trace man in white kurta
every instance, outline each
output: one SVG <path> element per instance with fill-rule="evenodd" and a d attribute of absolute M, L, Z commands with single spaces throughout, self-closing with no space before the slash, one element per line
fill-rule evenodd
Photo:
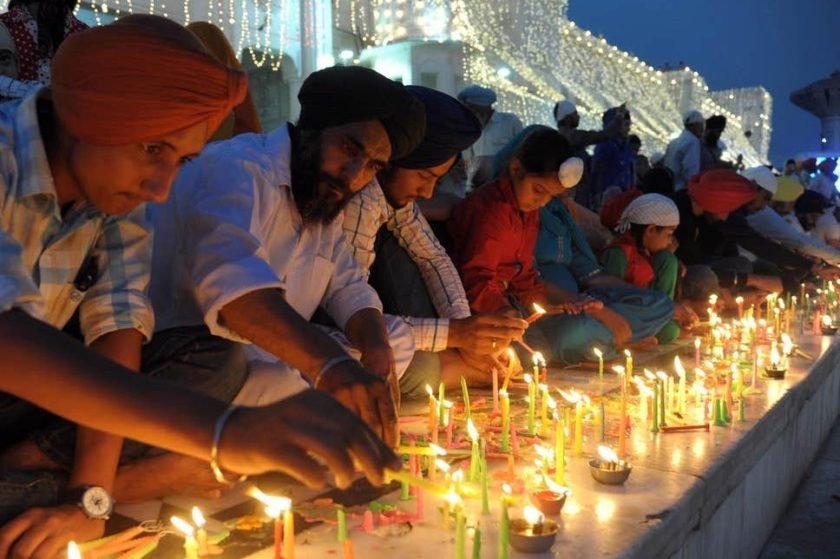
<path fill-rule="evenodd" d="M 689 180 L 700 172 L 701 166 L 701 143 L 700 138 L 704 132 L 705 120 L 702 114 L 697 111 L 693 110 L 687 112 L 683 118 L 684 129 L 680 135 L 669 143 L 665 156 L 665 164 L 674 174 L 675 190 L 685 189 Z"/>
<path fill-rule="evenodd" d="M 408 325 L 398 318 L 382 319 L 381 303 L 349 251 L 342 230 L 340 209 L 393 155 L 400 156 L 417 145 L 424 126 L 422 106 L 406 93 L 404 87 L 362 67 L 333 68 L 312 74 L 300 91 L 302 110 L 298 128 L 287 124 L 268 134 L 240 136 L 211 146 L 180 173 L 168 202 L 152 211 L 156 230 L 151 293 L 161 329 L 205 323 L 215 335 L 251 344 L 247 351 L 254 366 L 270 362 L 286 372 L 302 373 L 315 387 L 327 391 L 367 421 L 388 443 L 397 437 L 392 393 L 415 348 Z M 319 306 L 331 317 L 343 335 L 328 336 L 308 321 Z M 277 383 L 295 382 L 281 376 Z M 343 98 L 345 105 L 335 106 L 335 100 Z"/>

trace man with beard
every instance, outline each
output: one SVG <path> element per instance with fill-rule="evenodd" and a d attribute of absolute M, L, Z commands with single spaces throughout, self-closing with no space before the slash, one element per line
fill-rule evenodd
<path fill-rule="evenodd" d="M 726 126 L 726 117 L 722 115 L 713 115 L 706 120 L 705 127 L 701 144 L 700 163 L 700 171 L 722 167 L 722 155 L 726 147 L 721 138 Z"/>
<path fill-rule="evenodd" d="M 412 153 L 394 162 L 353 199 L 345 210 L 344 231 L 352 252 L 382 299 L 386 312 L 406 317 L 413 330 L 416 351 L 410 366 L 401 380 L 402 394 L 407 397 L 425 395 L 425 385 L 437 387 L 441 380 L 449 387 L 457 386 L 462 376 L 473 384 L 487 382 L 490 367 L 474 368 L 466 363 L 477 365 L 497 351 L 502 351 L 511 339 L 522 336 L 526 323 L 522 320 L 500 316 L 471 316 L 469 304 L 456 268 L 414 202 L 431 198 L 437 182 L 454 165 L 461 151 L 472 144 L 482 134 L 480 121 L 467 106 L 445 93 L 419 86 L 407 86 L 408 91 L 424 104 L 426 115 L 426 132 L 422 142 Z"/>
<path fill-rule="evenodd" d="M 347 246 L 338 216 L 350 199 L 393 159 L 408 154 L 422 138 L 425 118 L 422 105 L 399 84 L 363 67 L 333 67 L 314 73 L 305 80 L 298 95 L 302 107 L 299 121 L 263 135 L 244 135 L 214 145 L 181 172 L 168 202 L 154 211 L 156 230 L 151 292 L 159 329 L 206 324 L 215 335 L 253 345 L 246 348 L 252 367 L 293 374 L 274 381 L 277 392 L 293 385 L 298 372 L 316 388 L 328 393 L 355 412 L 392 446 L 397 442 L 396 408 L 398 375 L 408 364 L 415 348 L 408 325 L 399 319 L 384 320 L 376 292 L 369 286 Z M 329 315 L 341 331 L 338 341 L 308 322 L 319 306 Z"/>

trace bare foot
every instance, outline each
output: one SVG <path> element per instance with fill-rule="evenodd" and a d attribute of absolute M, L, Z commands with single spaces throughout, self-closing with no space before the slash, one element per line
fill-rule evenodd
<path fill-rule="evenodd" d="M 125 503 L 138 502 L 165 497 L 169 495 L 182 494 L 209 499 L 219 498 L 227 487 L 217 482 L 208 464 L 204 461 L 172 453 L 167 453 L 161 455 L 138 460 L 120 467 L 117 473 L 114 489 L 114 496 L 117 501 Z"/>

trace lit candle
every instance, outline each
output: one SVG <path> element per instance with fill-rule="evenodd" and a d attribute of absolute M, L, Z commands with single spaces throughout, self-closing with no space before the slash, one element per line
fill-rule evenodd
<path fill-rule="evenodd" d="M 265 512 L 270 518 L 274 519 L 275 529 L 275 559 L 294 559 L 294 542 L 295 544 L 293 514 L 291 508 L 292 504 L 291 499 L 284 497 L 271 496 L 267 495 L 257 488 L 253 487 L 248 491 L 248 495 L 252 497 L 266 505 Z M 282 524 L 279 516 L 283 515 Z"/>
<path fill-rule="evenodd" d="M 699 367 L 700 365 L 700 356 L 701 340 L 698 336 L 697 338 L 696 336 L 694 344 L 695 348 L 695 367 Z"/>
<path fill-rule="evenodd" d="M 74 541 L 69 541 L 67 548 L 67 559 L 82 559 L 81 551 L 78 546 Z"/>
<path fill-rule="evenodd" d="M 509 514 L 508 510 L 509 502 L 509 497 L 511 493 L 511 487 L 507 484 L 503 484 L 503 492 L 501 500 L 501 518 L 499 530 L 499 538 L 498 559 L 508 559 L 509 553 Z"/>
<path fill-rule="evenodd" d="M 738 295 L 735 300 L 738 310 L 738 318 L 740 321 L 743 317 L 743 305 L 744 301 L 743 297 L 739 296 Z"/>
<path fill-rule="evenodd" d="M 453 403 L 449 401 L 443 401 L 443 408 L 445 409 L 446 441 L 446 447 L 448 448 L 452 446 L 454 425 L 455 423 Z"/>
<path fill-rule="evenodd" d="M 486 445 L 484 440 L 480 440 L 480 447 L 481 456 L 480 471 L 481 491 L 482 503 L 482 515 L 490 515 L 489 502 L 489 475 L 486 454 Z"/>
<path fill-rule="evenodd" d="M 532 361 L 533 365 L 532 369 L 533 373 L 533 377 L 537 383 L 538 381 L 539 383 L 540 375 L 539 367 L 541 355 L 537 352 L 532 355 Z"/>
<path fill-rule="evenodd" d="M 660 381 L 659 398 L 659 426 L 662 427 L 667 425 L 666 417 L 667 413 L 666 399 L 667 375 L 663 372 L 659 370 L 656 374 Z"/>
<path fill-rule="evenodd" d="M 198 507 L 194 506 L 192 509 L 192 515 L 193 521 L 196 527 L 196 536 L 198 547 L 198 552 L 199 556 L 204 556 L 208 554 L 207 539 L 207 533 L 205 528 L 206 520 Z"/>
<path fill-rule="evenodd" d="M 541 431 L 543 436 L 546 436 L 549 431 L 548 420 L 548 408 L 549 388 L 547 384 L 540 384 L 541 404 Z"/>
<path fill-rule="evenodd" d="M 531 437 L 535 435 L 535 427 L 536 387 L 533 379 L 531 375 L 525 373 L 524 378 L 528 388 L 528 406 L 527 427 L 528 433 Z"/>
<path fill-rule="evenodd" d="M 346 520 L 346 513 L 343 506 L 339 505 L 336 510 L 337 518 L 337 536 L 338 542 L 342 543 L 348 539 L 347 525 Z"/>
<path fill-rule="evenodd" d="M 526 323 L 531 324 L 536 321 L 544 315 L 546 314 L 546 310 L 538 304 L 534 302 L 533 307 L 534 313 L 526 319 Z"/>
<path fill-rule="evenodd" d="M 500 390 L 500 395 L 502 418 L 502 429 L 501 452 L 506 453 L 510 451 L 510 402 L 507 390 Z"/>
<path fill-rule="evenodd" d="M 599 366 L 598 370 L 599 378 L 599 382 L 603 383 L 604 363 L 603 357 L 603 353 L 600 349 L 596 347 L 597 348 L 593 348 L 593 352 L 598 359 Z"/>
<path fill-rule="evenodd" d="M 480 465 L 479 440 L 479 434 L 471 418 L 467 420 L 467 426 L 468 434 L 471 440 L 471 457 L 469 479 L 472 483 L 478 481 Z"/>
<path fill-rule="evenodd" d="M 542 384 L 548 384 L 548 376 L 547 363 L 544 357 L 540 352 L 536 352 L 535 355 L 539 361 L 542 378 Z"/>
<path fill-rule="evenodd" d="M 195 532 L 194 527 L 184 520 L 176 516 L 172 516 L 170 520 L 173 526 L 178 530 L 183 533 L 185 538 L 184 549 L 186 559 L 198 559 L 198 545 L 195 538 Z"/>
<path fill-rule="evenodd" d="M 660 384 L 657 379 L 654 378 L 653 385 L 653 397 L 652 414 L 651 433 L 659 433 L 659 398 Z"/>

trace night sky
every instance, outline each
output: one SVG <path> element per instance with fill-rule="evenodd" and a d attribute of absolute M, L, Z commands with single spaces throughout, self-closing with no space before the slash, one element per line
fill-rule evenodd
<path fill-rule="evenodd" d="M 840 70 L 840 0 L 569 0 L 569 18 L 581 27 L 603 35 L 609 42 L 656 67 L 668 62 L 674 65 L 681 59 L 704 77 L 711 90 L 758 85 L 764 86 L 773 97 L 771 161 L 781 168 L 786 158 L 798 152 L 819 150 L 819 120 L 789 102 L 790 92 Z"/>

